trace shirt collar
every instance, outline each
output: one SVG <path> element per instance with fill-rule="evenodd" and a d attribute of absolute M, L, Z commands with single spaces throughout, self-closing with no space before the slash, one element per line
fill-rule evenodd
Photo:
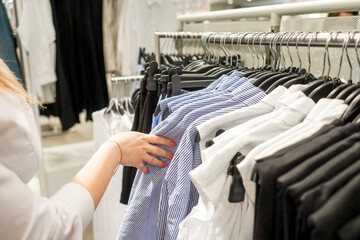
<path fill-rule="evenodd" d="M 280 98 L 277 102 L 275 106 L 277 108 L 281 107 L 282 106 L 288 106 L 295 101 L 301 97 L 303 97 L 306 95 L 300 91 L 306 88 L 306 85 L 294 85 L 287 89 L 286 91 Z"/>
<path fill-rule="evenodd" d="M 232 100 L 242 103 L 248 106 L 255 104 L 265 97 L 266 95 L 262 90 L 254 86 L 249 87 L 251 88 L 245 90 L 242 94 L 237 95 L 232 98 Z M 246 84 L 250 85 L 252 84 L 248 83 Z"/>
<path fill-rule="evenodd" d="M 347 108 L 349 106 L 341 99 L 333 99 L 321 98 L 316 104 L 304 121 L 320 121 L 328 119 L 331 121 L 334 119 L 339 118 Z"/>
<path fill-rule="evenodd" d="M 261 102 L 263 102 L 273 107 L 275 107 L 276 103 L 278 102 L 281 97 L 288 89 L 283 86 L 278 86 L 277 88 L 272 91 L 261 100 Z"/>

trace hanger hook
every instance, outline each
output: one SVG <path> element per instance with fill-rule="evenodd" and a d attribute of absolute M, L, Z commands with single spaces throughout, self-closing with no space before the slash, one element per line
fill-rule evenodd
<path fill-rule="evenodd" d="M 238 53 L 237 55 L 236 50 L 234 46 L 234 42 L 235 36 L 237 36 L 236 34 L 232 34 L 231 37 L 231 45 L 233 50 L 233 54 L 231 58 L 231 65 L 233 64 L 234 60 L 235 57 L 235 63 L 237 64 L 239 59 L 238 57 Z"/>
<path fill-rule="evenodd" d="M 227 48 L 226 47 L 226 41 L 227 37 L 232 33 L 224 33 L 221 37 L 221 39 L 220 44 L 221 48 L 225 54 L 226 60 L 226 66 L 229 66 L 229 58 L 230 54 Z"/>
<path fill-rule="evenodd" d="M 288 32 L 284 32 L 286 33 L 282 34 L 280 41 L 280 52 L 283 64 L 283 67 L 281 69 L 282 71 L 285 70 L 286 66 L 286 60 L 284 51 L 285 52 L 284 50 L 283 52 L 283 44 L 284 40 L 289 33 Z"/>
<path fill-rule="evenodd" d="M 353 68 L 350 58 L 348 51 L 348 44 L 350 40 L 350 36 L 351 32 L 348 32 L 347 37 L 347 41 L 345 47 L 346 55 L 347 59 L 350 69 L 350 75 L 348 81 L 348 83 L 352 84 L 352 80 Z M 356 31 L 353 32 L 353 38 L 354 36 Z"/>
<path fill-rule="evenodd" d="M 360 38 L 359 36 L 358 36 L 355 43 L 355 48 L 356 56 L 359 67 L 360 67 L 360 58 L 358 52 L 358 46 Z M 359 75 L 358 84 L 360 84 L 360 77 Z"/>
<path fill-rule="evenodd" d="M 282 37 L 284 33 L 277 33 L 274 38 L 274 42 L 273 47 L 275 55 L 274 64 L 274 70 L 277 69 L 279 69 L 279 64 L 281 60 L 281 54 L 279 54 L 279 53 L 276 48 L 277 48 L 277 44 L 278 40 Z"/>
<path fill-rule="evenodd" d="M 317 34 L 320 32 L 316 32 L 314 33 L 313 33 L 308 43 L 308 61 L 309 65 L 308 66 L 308 71 L 306 72 L 310 73 L 311 67 L 311 52 L 310 48 L 312 39 L 315 37 L 317 38 Z"/>
<path fill-rule="evenodd" d="M 243 67 L 245 67 L 245 65 L 246 55 L 244 51 L 241 47 L 243 38 L 248 34 L 250 33 L 246 32 L 245 33 L 241 33 L 241 36 L 238 38 L 237 43 L 239 46 L 240 51 L 242 54 L 242 55 L 240 54 L 240 61 L 242 56 L 244 57 L 243 63 Z"/>
<path fill-rule="evenodd" d="M 340 74 L 342 66 L 343 61 L 343 57 L 345 49 L 345 46 L 347 46 L 348 38 L 349 34 L 348 36 L 349 33 L 347 33 L 344 38 L 342 46 L 342 50 L 341 48 L 342 51 L 340 59 L 339 67 L 337 75 L 337 79 L 339 79 Z M 337 39 L 338 33 L 337 31 L 336 37 Z"/>
<path fill-rule="evenodd" d="M 329 34 L 329 35 L 326 41 L 324 54 L 323 69 L 322 75 L 324 75 L 325 70 L 326 66 L 326 60 L 328 55 L 328 58 L 329 69 L 328 73 L 330 73 L 331 65 L 330 60 L 329 62 L 329 58 L 328 54 L 329 55 L 328 47 L 329 43 L 332 38 L 333 31 L 332 30 Z"/>
<path fill-rule="evenodd" d="M 259 47 L 260 45 L 260 50 L 263 62 L 263 67 L 267 66 L 266 65 L 264 54 L 264 52 L 262 48 L 262 42 L 266 36 L 270 33 L 268 32 L 264 33 L 263 34 L 263 35 L 260 40 Z"/>
<path fill-rule="evenodd" d="M 296 51 L 299 62 L 299 66 L 298 73 L 299 75 L 302 67 L 302 62 L 298 48 L 298 45 L 299 41 L 302 37 L 306 38 L 306 36 L 310 33 L 302 33 L 298 35 L 296 41 Z"/>
<path fill-rule="evenodd" d="M 290 68 L 292 69 L 294 65 L 294 63 L 290 50 L 289 45 L 290 41 L 294 35 L 298 34 L 298 32 L 292 32 L 289 37 L 287 41 L 287 49 L 289 57 L 291 62 L 291 66 Z"/>
<path fill-rule="evenodd" d="M 252 33 L 249 37 L 247 41 L 247 47 L 251 55 L 252 59 L 252 69 L 254 69 L 255 63 L 255 58 L 253 54 L 253 53 L 250 48 L 250 44 L 249 43 L 256 33 Z"/>
<path fill-rule="evenodd" d="M 255 47 L 255 42 L 260 36 L 261 35 L 264 33 L 260 32 L 254 35 L 256 36 L 254 37 L 252 43 L 252 47 L 254 51 L 255 55 L 257 59 L 257 69 L 259 69 L 260 65 L 260 60 Z"/>

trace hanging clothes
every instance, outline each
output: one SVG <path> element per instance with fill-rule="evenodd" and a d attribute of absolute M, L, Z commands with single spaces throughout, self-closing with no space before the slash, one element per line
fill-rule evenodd
<path fill-rule="evenodd" d="M 123 0 L 103 0 L 103 32 L 104 52 L 105 66 L 106 72 L 116 72 L 116 61 L 117 39 L 117 33 L 118 29 L 119 21 Z"/>
<path fill-rule="evenodd" d="M 12 33 L 12 31 L 5 7 L 3 3 L 4 2 L 0 2 L 0 34 L 1 38 L 0 45 L 0 57 L 7 65 L 10 69 L 20 81 L 23 81 L 22 75 L 14 43 L 14 39 Z"/>
<path fill-rule="evenodd" d="M 56 104 L 48 106 L 48 108 L 44 113 L 59 116 L 64 130 L 68 129 L 79 122 L 79 113 L 85 109 L 87 113 L 86 119 L 90 121 L 92 112 L 100 109 L 106 106 L 108 102 L 108 96 L 105 75 L 105 70 L 103 52 L 102 25 L 102 0 L 86 2 L 70 1 L 51 1 L 54 18 L 54 24 L 57 36 L 57 47 L 56 70 L 58 79 L 56 87 Z"/>
<path fill-rule="evenodd" d="M 94 214 L 93 221 L 93 231 L 95 240 L 113 240 L 116 236 L 120 225 L 121 225 L 125 212 L 126 206 L 119 203 L 118 199 L 121 191 L 122 182 L 123 166 L 119 165 L 110 182 Z M 95 150 L 96 150 L 108 139 L 115 134 L 126 131 L 130 131 L 133 119 L 133 114 L 126 110 L 121 114 L 113 110 L 108 112 L 106 108 L 92 113 L 93 119 L 93 130 Z M 126 101 L 131 101 L 124 98 L 119 101 L 119 105 Z"/>
<path fill-rule="evenodd" d="M 55 38 L 55 31 L 53 23 L 53 17 L 50 2 L 46 0 L 32 0 L 24 2 L 24 3 L 17 31 L 18 32 L 23 50 L 27 52 L 27 56 L 29 59 L 30 74 L 28 78 L 33 88 L 33 94 L 37 96 L 44 104 L 53 103 L 55 102 L 56 94 L 56 88 L 55 83 L 57 80 L 55 69 L 56 49 Z"/>

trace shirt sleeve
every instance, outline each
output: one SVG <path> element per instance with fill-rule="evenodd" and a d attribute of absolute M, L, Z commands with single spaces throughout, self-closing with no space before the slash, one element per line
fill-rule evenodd
<path fill-rule="evenodd" d="M 2 238 L 7 239 L 35 239 L 39 240 L 44 239 L 82 239 L 83 231 L 90 221 L 94 210 L 94 206 L 91 195 L 85 188 L 78 184 L 73 183 L 69 183 L 65 185 L 50 199 L 42 197 L 36 194 L 24 183 L 20 179 L 14 172 L 0 163 L 0 211 L 2 215 L 0 219 L 0 230 Z"/>

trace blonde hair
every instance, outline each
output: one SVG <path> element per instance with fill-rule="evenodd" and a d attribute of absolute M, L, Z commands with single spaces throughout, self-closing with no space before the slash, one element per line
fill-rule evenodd
<path fill-rule="evenodd" d="M 39 104 L 39 105 L 42 109 L 43 107 L 41 104 L 38 99 L 32 96 L 24 89 L 23 85 L 19 82 L 14 74 L 8 67 L 2 59 L 0 59 L 0 88 L 1 88 L 8 92 L 21 96 L 25 97 L 28 103 L 35 103 Z"/>

